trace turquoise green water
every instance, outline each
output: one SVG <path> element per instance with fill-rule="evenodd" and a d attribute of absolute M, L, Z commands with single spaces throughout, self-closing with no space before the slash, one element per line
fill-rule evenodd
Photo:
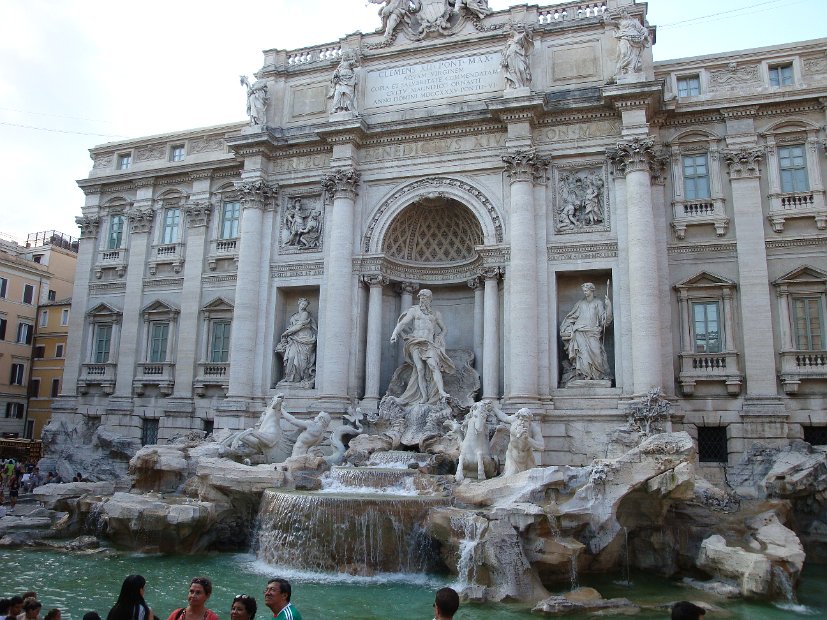
<path fill-rule="evenodd" d="M 31 589 L 36 591 L 44 604 L 44 611 L 56 606 L 62 610 L 64 620 L 80 620 L 85 611 L 96 610 L 104 618 L 117 596 L 122 580 L 127 574 L 138 573 L 147 577 L 146 598 L 155 613 L 164 620 L 172 610 L 185 604 L 189 580 L 196 575 L 207 575 L 214 581 L 214 592 L 208 604 L 223 620 L 228 620 L 231 600 L 235 594 L 253 594 L 259 603 L 259 620 L 271 618 L 264 607 L 261 594 L 268 577 L 285 576 L 293 583 L 293 601 L 307 619 L 388 620 L 426 620 L 432 617 L 433 591 L 451 582 L 441 578 L 422 576 L 380 576 L 369 578 L 354 578 L 304 574 L 268 566 L 245 554 L 220 554 L 201 556 L 171 556 L 124 554 L 111 557 L 86 556 L 42 551 L 0 550 L 0 595 L 7 596 Z M 622 596 L 646 605 L 656 605 L 682 599 L 711 601 L 725 609 L 724 614 L 707 614 L 709 620 L 719 617 L 748 620 L 778 620 L 784 618 L 827 618 L 827 567 L 811 566 L 806 569 L 799 592 L 799 607 L 783 609 L 767 604 L 727 603 L 649 575 L 633 575 L 633 588 L 615 585 L 608 579 L 581 579 L 581 584 L 595 587 L 606 597 Z M 504 620 L 539 617 L 520 606 L 500 605 L 463 605 L 455 619 Z M 644 612 L 637 618 L 666 618 L 666 612 Z M 565 616 L 581 620 L 592 616 Z"/>

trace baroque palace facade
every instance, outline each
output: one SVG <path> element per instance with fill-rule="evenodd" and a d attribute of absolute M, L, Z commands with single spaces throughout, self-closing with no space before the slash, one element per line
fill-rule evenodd
<path fill-rule="evenodd" d="M 103 145 L 92 149 L 93 170 L 80 184 L 87 198 L 78 221 L 81 232 L 68 350 L 83 353 L 67 361 L 58 418 L 99 425 L 149 444 L 192 430 L 251 427 L 269 396 L 282 391 L 291 413 L 342 412 L 353 403 L 374 410 L 402 360 L 401 345 L 389 341 L 398 317 L 427 287 L 444 324 L 447 350 L 466 354 L 481 378 L 478 397 L 497 399 L 506 410 L 531 407 L 545 434 L 544 464 L 583 464 L 605 454 L 607 435 L 625 421 L 629 401 L 659 385 L 672 402 L 672 425 L 698 437 L 702 461 L 734 464 L 754 442 L 780 446 L 798 438 L 825 444 L 827 380 L 827 208 L 823 183 L 827 102 L 827 39 L 653 64 L 654 29 L 635 0 L 520 6 L 493 13 L 482 0 L 423 0 L 417 13 L 408 2 L 387 1 L 381 7 L 382 29 L 299 51 L 268 50 L 253 84 L 245 79 L 251 121 Z"/>

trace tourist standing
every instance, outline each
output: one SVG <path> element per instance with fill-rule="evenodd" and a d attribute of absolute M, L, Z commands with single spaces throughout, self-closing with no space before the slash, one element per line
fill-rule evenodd
<path fill-rule="evenodd" d="M 449 587 L 445 587 L 437 591 L 435 597 L 434 605 L 435 620 L 451 620 L 459 607 L 459 597 L 456 591 Z"/>
<path fill-rule="evenodd" d="M 177 609 L 170 614 L 167 620 L 219 620 L 218 616 L 212 611 L 206 608 L 206 603 L 210 597 L 212 592 L 212 585 L 211 580 L 205 577 L 196 577 L 191 580 L 187 598 L 188 602 L 187 607 Z"/>
<path fill-rule="evenodd" d="M 43 620 L 61 620 L 61 614 L 60 609 L 54 608 L 49 610 Z"/>
<path fill-rule="evenodd" d="M 231 608 L 230 615 L 231 620 L 253 620 L 257 610 L 257 604 L 254 598 L 245 594 L 241 594 L 234 597 Z"/>
<path fill-rule="evenodd" d="M 40 616 L 40 612 L 42 608 L 42 605 L 36 598 L 30 597 L 24 599 L 22 614 L 17 616 L 17 620 L 41 620 Z"/>
<path fill-rule="evenodd" d="M 144 577 L 140 575 L 129 575 L 124 580 L 117 600 L 115 604 L 108 613 L 107 620 L 153 620 L 153 613 L 144 600 L 144 596 L 146 581 Z"/>
<path fill-rule="evenodd" d="M 265 605 L 273 612 L 274 620 L 303 620 L 300 612 L 294 607 L 290 601 L 291 597 L 291 588 L 290 584 L 286 579 L 280 578 L 275 578 L 268 581 L 264 594 Z"/>

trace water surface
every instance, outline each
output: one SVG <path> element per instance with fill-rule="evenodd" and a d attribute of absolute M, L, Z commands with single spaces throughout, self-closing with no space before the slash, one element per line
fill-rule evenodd
<path fill-rule="evenodd" d="M 30 589 L 38 592 L 46 610 L 56 606 L 62 610 L 64 620 L 79 620 L 86 611 L 95 610 L 104 618 L 117 597 L 121 582 L 127 574 L 138 573 L 147 578 L 146 598 L 155 613 L 164 620 L 176 608 L 186 604 L 186 590 L 192 576 L 207 575 L 214 581 L 214 592 L 208 604 L 223 620 L 229 620 L 229 608 L 234 594 L 254 595 L 259 604 L 258 620 L 267 620 L 272 617 L 264 606 L 262 594 L 267 577 L 286 576 L 293 585 L 293 601 L 306 619 L 389 620 L 426 620 L 432 617 L 433 591 L 446 585 L 452 585 L 449 579 L 423 575 L 380 575 L 368 578 L 306 573 L 266 565 L 249 554 L 216 554 L 196 556 L 175 556 L 124 554 L 108 557 L 26 550 L 2 550 L 0 554 L 0 596 L 18 594 Z M 786 618 L 827 618 L 827 566 L 808 566 L 802 579 L 798 605 L 782 608 L 768 604 L 723 601 L 704 593 L 688 589 L 652 575 L 632 574 L 633 587 L 615 584 L 610 577 L 590 578 L 581 575 L 580 584 L 596 587 L 605 597 L 626 597 L 637 603 L 654 606 L 681 599 L 710 601 L 725 609 L 726 614 L 708 614 L 709 620 L 719 617 L 748 620 L 778 620 Z M 455 620 L 511 620 L 541 617 L 518 605 L 462 605 Z M 637 618 L 665 618 L 669 615 L 662 611 L 643 611 Z M 573 615 L 565 618 L 584 620 L 592 615 Z"/>

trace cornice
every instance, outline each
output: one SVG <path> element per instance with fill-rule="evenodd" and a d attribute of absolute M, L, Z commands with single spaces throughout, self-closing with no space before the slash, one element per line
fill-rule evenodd
<path fill-rule="evenodd" d="M 618 254 L 618 245 L 616 241 L 609 241 L 605 242 L 592 242 L 576 244 L 566 243 L 559 245 L 551 245 L 547 246 L 547 260 L 551 262 L 574 260 L 582 260 L 608 258 L 616 258 Z"/>
<path fill-rule="evenodd" d="M 710 243 L 700 243 L 682 244 L 668 245 L 667 250 L 669 255 L 691 254 L 712 252 L 736 254 L 737 245 L 735 241 L 730 242 Z"/>
<path fill-rule="evenodd" d="M 390 135 L 383 133 L 379 135 L 369 137 L 362 142 L 362 145 L 366 147 L 398 143 L 409 142 L 438 138 L 476 135 L 506 131 L 504 125 L 492 122 L 484 125 L 469 125 L 457 127 L 448 127 L 437 129 L 429 129 L 404 133 L 400 134 Z"/>
<path fill-rule="evenodd" d="M 150 169 L 124 174 L 113 175 L 109 177 L 98 176 L 93 178 L 77 180 L 77 184 L 86 195 L 127 191 L 141 187 L 145 187 L 153 185 L 164 185 L 189 182 L 197 178 L 232 176 L 240 173 L 240 162 L 234 159 L 224 159 L 209 162 L 205 167 L 204 163 L 190 165 L 173 169 Z"/>
<path fill-rule="evenodd" d="M 350 119 L 345 121 L 331 122 L 327 125 L 320 126 L 316 127 L 316 133 L 319 138 L 329 144 L 351 144 L 362 145 L 368 133 L 368 126 L 359 116 L 355 119 Z"/>
<path fill-rule="evenodd" d="M 777 249 L 795 247 L 815 247 L 827 245 L 827 236 L 820 236 L 816 237 L 789 238 L 779 239 L 770 239 L 766 240 L 765 245 L 767 249 Z"/>

